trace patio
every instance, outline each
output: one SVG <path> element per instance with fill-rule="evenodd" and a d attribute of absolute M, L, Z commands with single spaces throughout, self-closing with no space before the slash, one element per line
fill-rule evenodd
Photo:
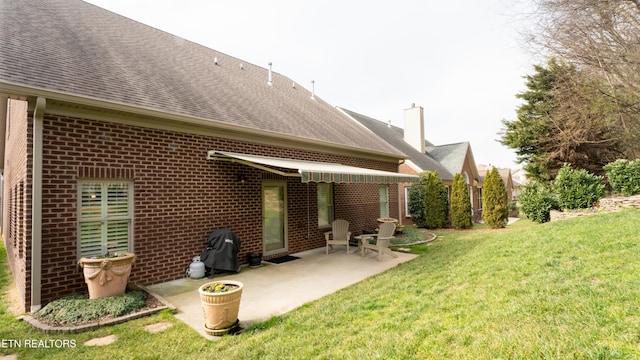
<path fill-rule="evenodd" d="M 327 255 L 324 247 L 294 254 L 301 259 L 279 264 L 264 263 L 258 268 L 243 267 L 239 273 L 214 276 L 214 280 L 225 279 L 240 281 L 244 286 L 238 317 L 242 328 L 246 328 L 253 322 L 266 320 L 273 316 L 280 315 L 306 303 L 317 299 L 413 259 L 418 256 L 401 252 L 395 252 L 399 255 L 396 259 L 385 255 L 382 261 L 377 261 L 377 253 L 369 251 L 364 258 L 360 256 L 360 252 L 353 248 L 350 254 L 345 254 L 345 247 L 339 246 Z M 212 280 L 207 278 L 196 280 L 185 278 L 149 286 L 147 288 L 162 297 L 176 307 L 175 316 L 193 328 L 204 337 L 211 339 L 217 339 L 205 333 L 203 327 L 203 314 L 198 293 L 199 286 Z"/>

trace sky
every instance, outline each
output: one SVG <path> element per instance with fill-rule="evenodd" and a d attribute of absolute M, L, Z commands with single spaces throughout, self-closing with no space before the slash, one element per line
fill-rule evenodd
<path fill-rule="evenodd" d="M 430 0 L 333 0 L 315 1 L 293 0 L 180 0 L 88 0 L 88 2 L 140 22 L 265 68 L 271 63 L 273 70 L 288 77 L 310 90 L 312 80 L 316 95 L 329 103 L 404 128 L 403 110 L 414 105 L 424 107 L 426 139 L 436 145 L 469 141 L 477 164 L 519 168 L 514 151 L 498 143 L 503 119 L 514 120 L 521 101 L 515 95 L 526 90 L 524 76 L 533 73 L 533 60 L 523 44 L 522 32 L 528 21 L 521 15 L 530 10 L 529 0 L 464 0 L 452 1 Z"/>

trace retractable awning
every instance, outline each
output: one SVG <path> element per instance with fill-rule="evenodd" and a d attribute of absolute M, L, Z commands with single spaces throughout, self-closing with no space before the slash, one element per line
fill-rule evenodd
<path fill-rule="evenodd" d="M 418 176 L 343 165 L 336 163 L 318 162 L 281 158 L 226 152 L 212 150 L 208 152 L 207 159 L 235 162 L 284 176 L 300 177 L 303 183 L 314 182 L 357 183 L 376 183 L 380 184 L 393 183 L 418 182 Z"/>

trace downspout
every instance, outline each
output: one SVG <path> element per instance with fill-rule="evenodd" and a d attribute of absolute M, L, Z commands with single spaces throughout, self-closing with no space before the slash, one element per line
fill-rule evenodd
<path fill-rule="evenodd" d="M 8 113 L 8 96 L 0 96 L 0 236 L 4 236 L 4 214 L 3 212 L 5 199 L 4 198 L 4 176 L 5 154 L 6 129 Z"/>
<path fill-rule="evenodd" d="M 398 219 L 399 217 L 398 222 L 399 225 L 403 225 L 403 217 L 404 219 L 402 208 L 403 200 L 402 202 L 403 189 L 404 191 L 403 183 L 398 183 Z"/>
<path fill-rule="evenodd" d="M 8 114 L 8 96 L 0 96 L 0 170 L 3 174 L 5 156 L 6 122 Z"/>
<path fill-rule="evenodd" d="M 31 313 L 37 312 L 41 307 L 42 252 L 42 203 L 43 149 L 43 124 L 44 112 L 46 105 L 46 99 L 38 96 L 33 113 L 33 166 L 32 189 L 32 242 L 31 255 L 32 259 L 31 264 Z"/>

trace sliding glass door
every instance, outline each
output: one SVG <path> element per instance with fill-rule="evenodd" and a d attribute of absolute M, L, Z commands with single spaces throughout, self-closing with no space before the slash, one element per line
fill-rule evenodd
<path fill-rule="evenodd" d="M 263 222 L 263 238 L 264 254 L 267 255 L 287 251 L 287 241 L 286 190 L 286 182 L 266 182 L 262 184 Z"/>

